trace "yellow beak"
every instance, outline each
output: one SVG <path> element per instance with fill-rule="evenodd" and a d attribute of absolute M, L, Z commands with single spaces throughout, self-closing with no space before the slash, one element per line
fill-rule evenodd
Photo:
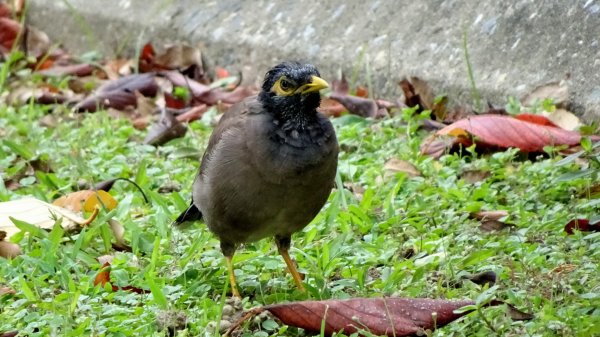
<path fill-rule="evenodd" d="M 321 78 L 316 76 L 312 76 L 311 81 L 311 82 L 303 85 L 299 87 L 296 91 L 296 93 L 306 94 L 314 92 L 317 92 L 322 89 L 328 88 L 329 86 L 327 82 Z"/>

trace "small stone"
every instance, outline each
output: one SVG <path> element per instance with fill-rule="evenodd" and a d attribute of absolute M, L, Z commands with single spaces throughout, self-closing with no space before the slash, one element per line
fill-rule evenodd
<path fill-rule="evenodd" d="M 227 304 L 223 306 L 222 313 L 223 316 L 232 316 L 232 314 L 236 311 L 232 305 Z"/>
<path fill-rule="evenodd" d="M 220 321 L 219 332 L 222 333 L 223 333 L 229 329 L 232 325 L 232 323 L 230 321 L 226 320 L 222 320 Z"/>

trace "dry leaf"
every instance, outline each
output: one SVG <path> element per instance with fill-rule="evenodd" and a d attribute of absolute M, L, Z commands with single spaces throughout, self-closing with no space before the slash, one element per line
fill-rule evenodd
<path fill-rule="evenodd" d="M 496 211 L 482 211 L 470 214 L 471 217 L 481 221 L 480 229 L 484 232 L 489 232 L 500 231 L 506 228 L 513 227 L 511 225 L 499 220 L 506 217 L 510 214 L 506 210 L 498 210 Z"/>
<path fill-rule="evenodd" d="M 543 112 L 542 114 L 547 118 L 554 124 L 561 128 L 566 130 L 573 131 L 577 130 L 582 124 L 579 118 L 571 112 L 564 109 L 557 109 L 552 112 Z"/>
<path fill-rule="evenodd" d="M 176 138 L 183 137 L 187 131 L 187 127 L 176 119 L 173 115 L 170 109 L 164 108 L 159 121 L 151 126 L 143 142 L 145 144 L 154 145 L 158 146 L 164 144 L 169 141 Z"/>
<path fill-rule="evenodd" d="M 542 100 L 549 98 L 553 99 L 553 103 L 558 107 L 565 108 L 568 102 L 569 96 L 569 90 L 568 86 L 564 80 L 559 82 L 553 82 L 542 85 L 537 87 L 523 97 L 521 100 L 522 105 L 530 107 L 534 105 L 538 101 L 544 101 Z"/>
<path fill-rule="evenodd" d="M 55 223 L 55 217 L 62 218 L 61 226 L 67 231 L 72 231 L 79 228 L 79 224 L 84 224 L 86 220 L 69 210 L 32 198 L 25 198 L 16 200 L 0 203 L 0 231 L 6 232 L 7 241 L 13 235 L 21 231 L 11 223 L 10 217 L 26 222 L 41 228 L 49 230 L 52 229 Z"/>
<path fill-rule="evenodd" d="M 244 321 L 255 315 L 268 310 L 285 324 L 301 328 L 313 333 L 318 333 L 323 327 L 326 337 L 341 331 L 347 335 L 357 332 L 364 335 L 364 331 L 377 336 L 409 336 L 421 334 L 428 330 L 439 328 L 469 313 L 469 309 L 457 314 L 456 310 L 469 305 L 474 305 L 475 301 L 467 300 L 454 301 L 419 298 L 356 298 L 345 300 L 304 301 L 270 305 L 254 309 L 244 316 L 225 333 L 227 337 Z M 521 313 L 522 319 L 532 319 L 531 315 L 523 313 L 512 307 L 517 312 Z M 493 301 L 488 305 L 501 305 L 506 303 L 499 301 Z"/>
<path fill-rule="evenodd" d="M 378 113 L 378 107 L 375 101 L 371 99 L 363 98 L 354 96 L 346 95 L 341 95 L 334 93 L 330 94 L 330 99 L 336 100 L 344 106 L 350 113 L 358 115 L 364 117 L 369 117 L 373 118 L 377 117 Z"/>
<path fill-rule="evenodd" d="M 83 205 L 83 209 L 87 212 L 91 212 L 97 207 L 104 207 L 109 211 L 116 208 L 117 204 L 118 204 L 116 200 L 107 192 L 103 190 L 98 190 L 93 192 L 85 201 Z"/>
<path fill-rule="evenodd" d="M 21 254 L 21 250 L 19 246 L 17 244 L 0 240 L 0 257 L 11 259 Z M 1 287 L 0 290 L 1 292 Z"/>
<path fill-rule="evenodd" d="M 191 66 L 197 66 L 201 69 L 203 68 L 202 63 L 202 57 L 200 48 L 191 46 L 184 43 L 182 44 L 177 44 L 166 46 L 166 50 L 161 54 L 155 56 L 154 62 L 166 69 L 180 69 L 187 68 Z"/>
<path fill-rule="evenodd" d="M 564 231 L 568 234 L 574 234 L 575 229 L 576 230 L 581 231 L 600 231 L 600 222 L 592 223 L 587 219 L 574 219 L 565 225 Z"/>
<path fill-rule="evenodd" d="M 414 177 L 421 176 L 420 172 L 411 162 L 397 158 L 393 158 L 389 160 L 384 164 L 384 169 L 393 173 L 400 172 L 406 173 L 410 177 Z"/>
<path fill-rule="evenodd" d="M 503 218 L 508 216 L 509 214 L 507 211 L 503 210 L 498 210 L 494 211 L 481 211 L 470 214 L 472 215 L 470 216 L 478 220 L 499 220 Z"/>
<path fill-rule="evenodd" d="M 483 181 L 491 175 L 492 174 L 488 171 L 478 170 L 467 170 L 462 173 L 461 172 L 460 178 L 464 180 L 466 182 L 470 184 L 475 184 L 475 183 Z"/>
<path fill-rule="evenodd" d="M 75 111 L 84 111 L 93 112 L 100 108 L 113 108 L 122 110 L 130 106 L 136 107 L 137 103 L 137 98 L 135 92 L 137 91 L 145 96 L 155 96 L 158 90 L 158 86 L 155 80 L 153 74 L 134 74 L 129 76 L 123 77 L 117 80 L 108 82 L 99 87 L 93 95 L 78 103 L 75 107 Z"/>

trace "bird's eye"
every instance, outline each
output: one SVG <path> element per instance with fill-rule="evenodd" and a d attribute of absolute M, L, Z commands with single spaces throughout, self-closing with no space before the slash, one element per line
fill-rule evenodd
<path fill-rule="evenodd" d="M 284 79 L 281 79 L 280 82 L 280 86 L 282 90 L 287 91 L 291 88 L 291 84 L 288 80 Z"/>

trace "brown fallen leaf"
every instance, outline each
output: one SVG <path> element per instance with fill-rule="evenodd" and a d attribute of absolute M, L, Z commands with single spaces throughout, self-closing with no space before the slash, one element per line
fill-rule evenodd
<path fill-rule="evenodd" d="M 474 184 L 478 182 L 484 181 L 486 179 L 491 175 L 490 171 L 478 170 L 466 170 L 460 174 L 460 178 L 466 182 L 470 184 Z"/>
<path fill-rule="evenodd" d="M 435 95 L 427 82 L 418 77 L 415 76 L 402 79 L 399 84 L 404 94 L 405 99 L 404 103 L 409 107 L 419 106 L 418 112 L 425 110 L 434 110 L 434 103 Z M 442 101 L 437 108 L 437 113 L 445 116 L 446 112 L 445 105 L 446 101 Z M 438 120 L 442 121 L 444 120 L 443 116 L 438 117 L 436 114 L 432 115 Z"/>
<path fill-rule="evenodd" d="M 0 333 L 0 337 L 16 337 L 19 333 L 19 331 L 6 331 L 8 332 L 4 332 Z"/>
<path fill-rule="evenodd" d="M 491 271 L 484 271 L 479 273 L 465 276 L 463 276 L 463 279 L 467 279 L 476 284 L 484 286 L 484 285 L 488 285 L 490 287 L 494 286 L 496 282 L 497 278 L 497 276 L 495 272 Z"/>
<path fill-rule="evenodd" d="M 21 250 L 19 245 L 11 242 L 8 242 L 0 240 L 0 257 L 2 257 L 7 259 L 11 259 L 21 254 Z"/>
<path fill-rule="evenodd" d="M 37 59 L 42 57 L 47 54 L 51 47 L 51 43 L 48 35 L 44 32 L 32 26 L 26 25 L 25 32 L 25 51 L 27 55 L 33 57 Z"/>
<path fill-rule="evenodd" d="M 145 144 L 154 145 L 158 146 L 164 144 L 169 141 L 176 138 L 183 137 L 187 131 L 187 127 L 176 119 L 170 109 L 162 109 L 161 117 L 159 121 L 151 126 L 143 142 Z"/>
<path fill-rule="evenodd" d="M 499 220 L 508 216 L 508 212 L 504 210 L 499 210 L 495 211 L 482 211 L 469 214 L 474 219 L 480 220 L 481 224 L 479 228 L 484 232 L 489 232 L 500 231 L 506 228 L 513 227 L 511 225 Z"/>
<path fill-rule="evenodd" d="M 229 104 L 234 104 L 240 102 L 244 99 L 255 94 L 255 91 L 249 88 L 245 87 L 237 87 L 232 91 L 228 91 L 220 89 L 212 89 L 199 96 L 194 96 L 194 101 L 200 104 L 215 105 L 221 102 Z"/>
<path fill-rule="evenodd" d="M 410 177 L 414 177 L 421 176 L 420 172 L 415 165 L 408 161 L 396 158 L 389 159 L 384 165 L 384 169 L 393 173 L 401 172 L 406 173 Z"/>
<path fill-rule="evenodd" d="M 328 97 L 324 97 L 321 101 L 318 111 L 322 113 L 327 116 L 334 117 L 339 117 L 347 109 L 341 103 L 336 100 L 332 99 Z"/>
<path fill-rule="evenodd" d="M 479 220 L 499 220 L 503 218 L 508 216 L 509 214 L 507 211 L 503 210 L 497 210 L 495 211 L 478 211 L 480 212 L 471 213 L 471 217 L 476 219 Z"/>
<path fill-rule="evenodd" d="M 0 286 L 0 296 L 7 295 L 12 295 L 16 294 L 16 291 L 13 289 L 9 287 L 4 286 Z"/>
<path fill-rule="evenodd" d="M 145 96 L 155 96 L 158 90 L 158 86 L 152 73 L 147 74 L 135 74 L 124 77 L 114 81 L 109 81 L 98 88 L 93 94 L 77 104 L 73 109 L 80 112 L 84 111 L 93 112 L 100 108 L 112 108 L 122 110 L 129 106 L 137 107 L 137 100 L 136 91 Z"/>
<path fill-rule="evenodd" d="M 551 98 L 556 106 L 560 108 L 567 108 L 568 101 L 569 97 L 569 89 L 567 83 L 564 81 L 557 82 L 553 82 L 538 86 L 530 92 L 521 98 L 521 105 L 528 107 L 534 106 L 536 102 L 543 101 L 544 99 Z"/>
<path fill-rule="evenodd" d="M 581 231 L 600 231 L 600 222 L 592 223 L 587 219 L 574 219 L 565 225 L 564 231 L 568 234 L 574 234 L 575 229 L 576 230 Z"/>
<path fill-rule="evenodd" d="M 197 66 L 201 69 L 203 68 L 202 55 L 200 48 L 183 43 L 179 44 L 174 44 L 166 46 L 165 52 L 159 54 L 154 57 L 154 63 L 160 66 L 164 69 L 184 69 L 193 66 Z"/>
<path fill-rule="evenodd" d="M 333 100 L 337 101 L 343 105 L 350 113 L 358 115 L 364 117 L 368 117 L 375 118 L 378 113 L 378 107 L 375 101 L 371 99 L 364 98 L 353 96 L 347 95 L 343 95 L 332 93 L 329 98 Z"/>
<path fill-rule="evenodd" d="M 264 311 L 268 311 L 278 318 L 285 324 L 301 328 L 313 333 L 318 333 L 323 325 L 325 335 L 329 336 L 340 331 L 348 335 L 356 332 L 360 334 L 365 331 L 378 336 L 410 336 L 423 333 L 427 330 L 433 330 L 441 327 L 469 313 L 471 311 L 455 312 L 456 310 L 466 306 L 476 304 L 471 300 L 440 300 L 421 298 L 354 298 L 355 299 L 343 300 L 306 301 L 271 305 L 253 309 L 229 329 L 225 335 L 228 336 L 245 320 Z M 492 301 L 489 305 L 500 305 L 506 303 L 499 301 Z M 531 319 L 530 315 L 523 313 L 523 319 Z"/>
<path fill-rule="evenodd" d="M 179 122 L 185 123 L 189 123 L 193 121 L 201 119 L 203 115 L 209 108 L 207 105 L 203 104 L 197 106 L 189 108 L 188 110 L 183 113 L 179 114 L 176 118 Z"/>

